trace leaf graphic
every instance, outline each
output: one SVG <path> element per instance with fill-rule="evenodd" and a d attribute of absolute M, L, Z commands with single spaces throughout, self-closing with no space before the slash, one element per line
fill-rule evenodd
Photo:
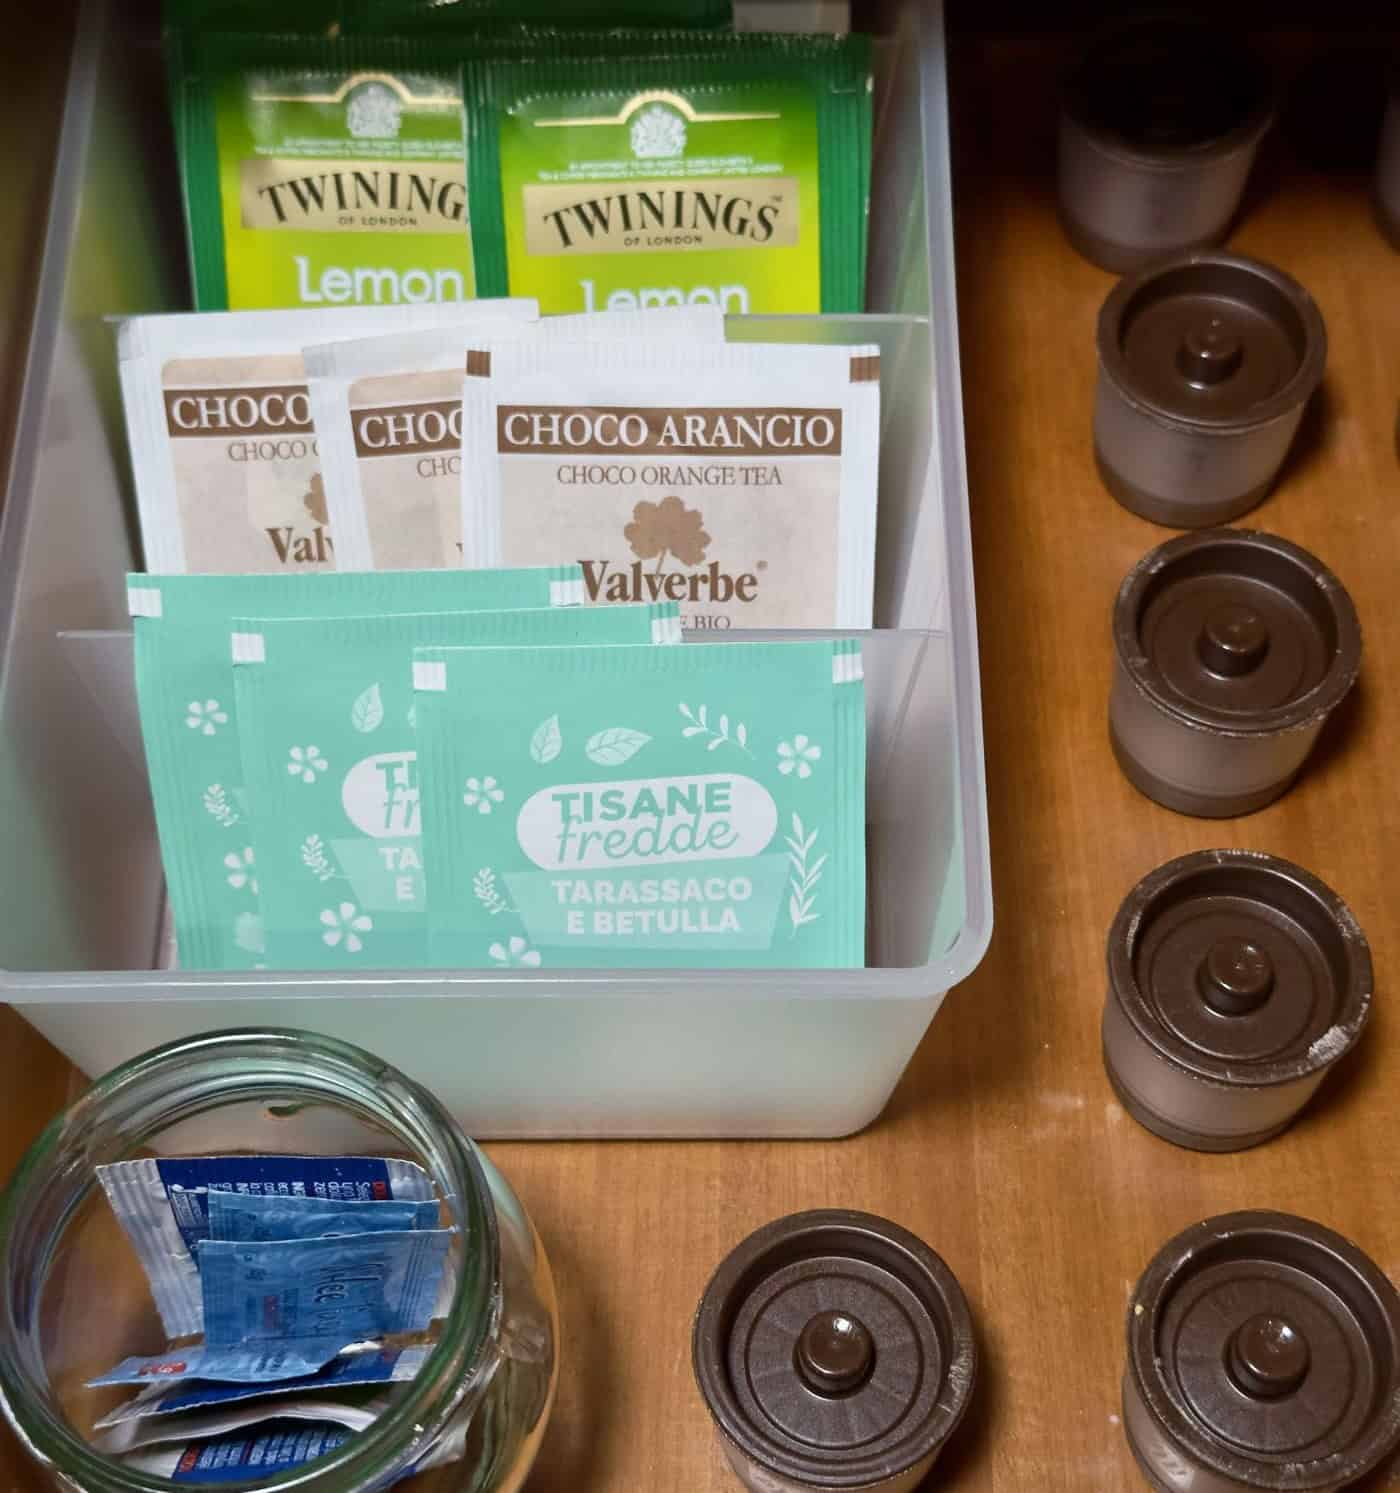
<path fill-rule="evenodd" d="M 725 736 L 717 736 L 708 743 L 707 750 L 712 752 L 727 742 Z"/>
<path fill-rule="evenodd" d="M 745 724 L 741 723 L 737 726 L 736 739 L 741 747 L 747 747 L 747 728 Z"/>
<path fill-rule="evenodd" d="M 416 730 L 417 713 L 416 703 L 409 708 L 406 718 L 408 726 L 412 729 Z"/>
<path fill-rule="evenodd" d="M 352 723 L 357 732 L 368 733 L 378 728 L 383 721 L 384 711 L 379 685 L 375 683 L 363 692 L 354 703 L 351 714 Z"/>
<path fill-rule="evenodd" d="M 530 755 L 535 762 L 543 765 L 553 761 L 559 754 L 562 748 L 562 738 L 557 713 L 540 724 L 533 734 L 530 745 Z"/>
<path fill-rule="evenodd" d="M 626 762 L 651 740 L 649 735 L 624 727 L 612 727 L 597 733 L 588 740 L 585 749 L 587 757 L 596 764 L 606 766 L 616 766 Z"/>

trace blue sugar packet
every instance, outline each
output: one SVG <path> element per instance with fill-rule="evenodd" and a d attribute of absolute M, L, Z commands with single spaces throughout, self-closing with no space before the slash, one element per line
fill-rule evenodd
<path fill-rule="evenodd" d="M 206 1157 L 149 1158 L 97 1167 L 98 1178 L 147 1275 L 164 1328 L 172 1339 L 203 1333 L 202 1302 L 195 1251 L 199 1242 L 209 1236 L 207 1196 L 212 1189 L 251 1194 L 305 1196 L 337 1201 L 404 1199 L 427 1202 L 435 1197 L 431 1179 L 419 1165 L 403 1159 L 345 1156 L 238 1155 Z"/>
<path fill-rule="evenodd" d="M 137 1419 L 165 1417 L 187 1411 L 208 1409 L 251 1399 L 304 1393 L 317 1395 L 360 1386 L 402 1383 L 415 1378 L 431 1350 L 425 1347 L 360 1352 L 340 1355 L 317 1371 L 271 1382 L 216 1382 L 200 1380 L 172 1389 L 162 1382 L 150 1382 L 145 1389 L 96 1423 L 95 1429 L 104 1430 Z M 108 1376 L 94 1384 L 125 1382 Z M 280 1347 L 263 1355 L 271 1359 Z M 128 1365 L 151 1360 L 127 1360 Z M 250 1350 L 221 1350 L 229 1354 Z"/>
<path fill-rule="evenodd" d="M 218 1484 L 259 1482 L 316 1460 L 344 1444 L 354 1432 L 340 1425 L 324 1424 L 273 1423 L 252 1434 L 237 1434 L 143 1449 L 123 1459 L 126 1466 L 180 1483 Z"/>
<path fill-rule="evenodd" d="M 292 1397 L 270 1403 L 261 1399 L 185 1414 L 175 1418 L 130 1420 L 98 1435 L 93 1444 L 109 1455 L 117 1455 L 160 1443 L 206 1440 L 242 1432 L 273 1422 L 295 1422 L 338 1425 L 355 1432 L 365 1431 L 393 1405 L 393 1395 L 386 1393 L 374 1395 Z"/>
<path fill-rule="evenodd" d="M 262 1386 L 273 1381 L 295 1381 L 314 1374 L 338 1355 L 346 1345 L 329 1339 L 314 1340 L 300 1339 L 281 1341 L 265 1346 L 192 1347 L 172 1349 L 161 1355 L 129 1357 L 102 1376 L 88 1381 L 88 1388 L 135 1383 L 164 1385 L 170 1382 L 197 1379 L 229 1381 L 235 1385 Z"/>
<path fill-rule="evenodd" d="M 212 1346 L 293 1338 L 334 1338 L 340 1346 L 385 1334 L 426 1330 L 432 1320 L 445 1270 L 446 1256 L 455 1228 L 303 1240 L 243 1243 L 205 1239 L 198 1247 L 206 1343 Z"/>
<path fill-rule="evenodd" d="M 417 1231 L 438 1228 L 440 1218 L 437 1200 L 336 1201 L 304 1196 L 241 1193 L 215 1190 L 207 1194 L 206 1207 L 210 1239 L 242 1242 L 307 1239 L 395 1231 Z"/>

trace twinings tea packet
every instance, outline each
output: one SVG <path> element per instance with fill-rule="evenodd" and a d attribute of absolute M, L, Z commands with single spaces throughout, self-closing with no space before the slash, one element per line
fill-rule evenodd
<path fill-rule="evenodd" d="M 602 344 L 557 346 L 500 344 L 470 365 L 464 383 L 461 492 L 464 557 L 467 565 L 526 564 L 565 558 L 580 562 L 591 602 L 676 600 L 687 629 L 869 627 L 872 619 L 879 432 L 879 360 L 876 346 Z"/>
<path fill-rule="evenodd" d="M 142 316 L 123 321 L 118 334 L 120 375 L 147 568 L 152 573 L 237 573 L 334 569 L 337 564 L 301 347 L 308 342 L 431 326 L 443 320 L 442 309 L 429 306 L 388 306 L 300 311 Z M 479 302 L 472 312 L 478 326 L 536 318 L 534 301 Z"/>
<path fill-rule="evenodd" d="M 429 905 L 429 953 L 434 966 L 515 969 L 590 967 L 854 967 L 863 964 L 865 913 L 865 710 L 860 644 L 847 641 L 704 644 L 672 648 L 416 650 L 415 658 L 424 848 L 433 876 Z"/>
<path fill-rule="evenodd" d="M 546 312 L 610 309 L 689 302 L 716 305 L 728 313 L 846 313 L 863 311 L 871 142 L 870 46 L 867 37 L 620 32 L 538 45 L 527 59 L 470 57 L 463 66 L 473 247 L 479 294 L 534 294 Z"/>
<path fill-rule="evenodd" d="M 496 318 L 489 325 L 469 318 L 431 328 L 339 341 L 305 349 L 312 413 L 320 443 L 324 485 L 340 569 L 461 566 L 461 382 L 469 351 L 503 338 L 532 337 L 550 341 L 581 341 L 652 337 L 678 341 L 724 341 L 724 324 L 721 312 L 709 307 L 676 307 L 651 311 L 586 313 L 531 321 Z"/>
<path fill-rule="evenodd" d="M 172 26 L 166 42 L 197 308 L 201 310 L 465 302 L 474 295 L 466 193 L 459 63 L 432 39 L 284 34 L 286 15 L 266 34 Z"/>
<path fill-rule="evenodd" d="M 202 576 L 128 575 L 128 608 L 134 620 L 136 686 L 157 826 L 182 968 L 250 969 L 262 966 L 264 945 L 250 807 L 242 774 L 230 639 L 233 618 L 247 615 L 324 616 L 576 605 L 583 595 L 577 566 L 522 570 Z"/>
<path fill-rule="evenodd" d="M 488 611 L 294 620 L 239 620 L 234 624 L 233 653 L 244 779 L 250 790 L 254 845 L 269 968 L 423 968 L 427 964 L 426 873 L 422 847 L 412 663 L 419 645 L 679 643 L 681 628 L 675 606 Z M 479 783 L 479 802 L 491 806 L 502 794 L 494 779 Z"/>

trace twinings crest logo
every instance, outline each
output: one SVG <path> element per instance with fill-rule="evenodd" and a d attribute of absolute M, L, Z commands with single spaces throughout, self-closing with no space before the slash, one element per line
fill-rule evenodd
<path fill-rule="evenodd" d="M 628 133 L 633 156 L 642 159 L 678 157 L 684 153 L 687 138 L 686 125 L 680 114 L 660 104 L 652 104 L 640 111 L 633 120 Z"/>
<path fill-rule="evenodd" d="M 398 137 L 402 122 L 402 103 L 392 90 L 379 83 L 372 83 L 357 91 L 348 101 L 346 109 L 346 126 L 352 136 L 363 139 L 389 139 Z"/>

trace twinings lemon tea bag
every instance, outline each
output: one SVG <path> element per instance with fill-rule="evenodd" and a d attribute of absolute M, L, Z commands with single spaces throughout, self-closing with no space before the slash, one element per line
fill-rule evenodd
<path fill-rule="evenodd" d="M 876 346 L 637 344 L 500 344 L 468 365 L 462 419 L 462 532 L 467 565 L 580 562 L 591 602 L 677 601 L 686 628 L 870 627 L 872 617 L 879 427 L 879 358 Z"/>
<path fill-rule="evenodd" d="M 249 969 L 266 962 L 250 801 L 244 786 L 230 638 L 234 618 L 251 615 L 322 617 L 369 613 L 391 615 L 430 609 L 455 612 L 576 605 L 583 597 L 577 566 L 527 571 L 276 574 L 225 576 L 128 575 L 128 608 L 134 620 L 136 689 L 157 826 L 181 964 L 185 969 Z M 320 741 L 299 743 L 309 770 L 315 770 Z"/>
<path fill-rule="evenodd" d="M 648 311 L 588 313 L 526 321 L 463 319 L 432 328 L 330 343 L 305 349 L 312 412 L 321 445 L 325 491 L 341 569 L 426 568 L 461 565 L 461 381 L 469 351 L 503 338 L 532 337 L 550 341 L 656 337 L 675 341 L 724 341 L 723 314 L 710 307 L 679 307 Z"/>
<path fill-rule="evenodd" d="M 431 870 L 428 953 L 434 966 L 501 969 L 649 967 L 851 967 L 863 964 L 865 916 L 865 710 L 860 644 L 847 641 L 701 644 L 679 647 L 417 649 L 414 656 L 424 852 Z"/>
<path fill-rule="evenodd" d="M 412 665 L 415 647 L 425 645 L 573 644 L 578 645 L 679 643 L 681 632 L 675 605 L 541 609 L 234 622 L 233 653 L 243 767 L 253 806 L 253 835 L 269 968 L 423 967 L 427 962 L 426 900 L 431 874 L 422 853 Z M 499 791 L 493 780 L 480 784 L 481 802 L 492 803 Z"/>
<path fill-rule="evenodd" d="M 871 56 L 867 37 L 622 32 L 580 42 L 576 37 L 537 47 L 529 59 L 471 58 L 464 69 L 473 250 L 480 294 L 535 294 L 546 312 L 612 309 L 691 302 L 717 305 L 729 313 L 843 313 L 863 311 L 871 136 Z"/>
<path fill-rule="evenodd" d="M 321 469 L 321 458 L 301 348 L 307 342 L 435 325 L 443 316 L 436 306 L 383 306 L 283 312 L 212 313 L 136 317 L 121 323 L 118 335 L 120 375 L 147 569 L 152 573 L 239 573 L 335 569 L 338 562 Z M 538 310 L 533 300 L 478 302 L 472 311 L 478 323 L 534 319 Z"/>
<path fill-rule="evenodd" d="M 197 308 L 202 310 L 468 301 L 474 295 L 467 210 L 459 61 L 432 39 L 214 32 L 172 25 L 166 41 Z M 291 13 L 280 24 L 297 24 Z"/>

